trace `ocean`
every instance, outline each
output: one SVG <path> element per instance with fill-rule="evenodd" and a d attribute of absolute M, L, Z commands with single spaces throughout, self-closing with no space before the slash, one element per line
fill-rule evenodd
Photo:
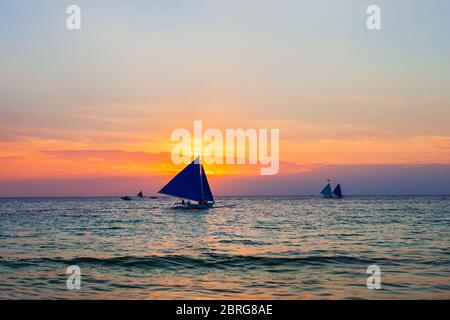
<path fill-rule="evenodd" d="M 32 198 L 0 199 L 0 299 L 450 299 L 450 196 L 350 196 L 337 200 L 303 196 L 299 197 L 217 197 L 217 208 L 205 211 L 171 210 L 174 199 L 165 198 L 126 202 L 116 198 Z M 80 270 L 80 289 L 69 290 L 67 284 L 67 266 L 77 265 Z M 369 289 L 367 283 L 370 274 L 367 269 L 371 264 L 379 268 L 379 289 Z"/>

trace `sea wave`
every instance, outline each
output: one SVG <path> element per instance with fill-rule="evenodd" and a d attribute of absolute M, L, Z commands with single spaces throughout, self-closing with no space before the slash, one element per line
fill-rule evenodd
<path fill-rule="evenodd" d="M 34 266 L 38 265 L 59 264 L 86 266 L 95 266 L 118 267 L 153 268 L 177 269 L 184 268 L 211 268 L 216 269 L 243 268 L 248 269 L 270 267 L 274 267 L 323 266 L 335 265 L 350 266 L 366 266 L 374 262 L 388 264 L 399 263 L 401 262 L 384 259 L 373 260 L 359 257 L 349 256 L 326 256 L 280 257 L 245 255 L 207 254 L 196 256 L 175 255 L 165 256 L 133 256 L 111 257 L 79 257 L 70 259 L 56 258 L 25 259 L 11 260 L 0 260 L 0 266 L 13 267 L 17 268 Z"/>

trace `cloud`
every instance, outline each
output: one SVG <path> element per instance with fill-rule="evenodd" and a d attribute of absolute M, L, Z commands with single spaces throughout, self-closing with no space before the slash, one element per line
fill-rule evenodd
<path fill-rule="evenodd" d="M 98 160 L 126 162 L 130 161 L 134 162 L 147 163 L 153 163 L 162 161 L 167 160 L 169 153 L 154 153 L 139 151 L 106 150 L 50 150 L 46 151 L 42 151 L 42 153 L 49 156 L 62 159 L 75 161 L 82 160 Z"/>

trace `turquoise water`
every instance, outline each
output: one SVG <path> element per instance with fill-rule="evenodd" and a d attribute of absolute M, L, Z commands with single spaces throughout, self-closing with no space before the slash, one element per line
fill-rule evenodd
<path fill-rule="evenodd" d="M 174 199 L 153 199 L 127 202 L 112 198 L 82 198 L 0 199 L 0 299 L 80 298 L 99 299 L 229 299 L 233 298 L 276 299 L 375 299 L 450 298 L 450 196 L 380 197 L 367 197 L 357 196 L 334 201 L 317 197 L 230 197 L 218 198 L 218 208 L 207 211 L 194 212 L 169 209 Z M 66 288 L 66 267 L 77 264 L 81 270 L 81 289 L 71 291 Z M 374 264 L 381 268 L 381 290 L 369 290 L 366 285 L 368 266 Z"/>

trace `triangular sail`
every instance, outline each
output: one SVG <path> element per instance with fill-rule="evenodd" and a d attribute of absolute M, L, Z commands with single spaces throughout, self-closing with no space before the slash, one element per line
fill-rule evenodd
<path fill-rule="evenodd" d="M 335 188 L 333 192 L 333 193 L 336 197 L 341 198 L 342 196 L 342 194 L 340 184 L 338 184 Z"/>
<path fill-rule="evenodd" d="M 196 201 L 208 200 L 209 201 L 214 201 L 203 167 L 198 162 L 196 159 L 171 180 L 168 184 L 159 191 L 159 193 L 181 198 Z"/>
<path fill-rule="evenodd" d="M 325 197 L 332 197 L 332 192 L 330 184 L 328 183 L 322 190 L 320 193 Z"/>
<path fill-rule="evenodd" d="M 211 201 L 214 202 L 214 199 L 208 182 L 206 174 L 202 165 L 202 173 L 203 191 L 203 200 Z"/>

